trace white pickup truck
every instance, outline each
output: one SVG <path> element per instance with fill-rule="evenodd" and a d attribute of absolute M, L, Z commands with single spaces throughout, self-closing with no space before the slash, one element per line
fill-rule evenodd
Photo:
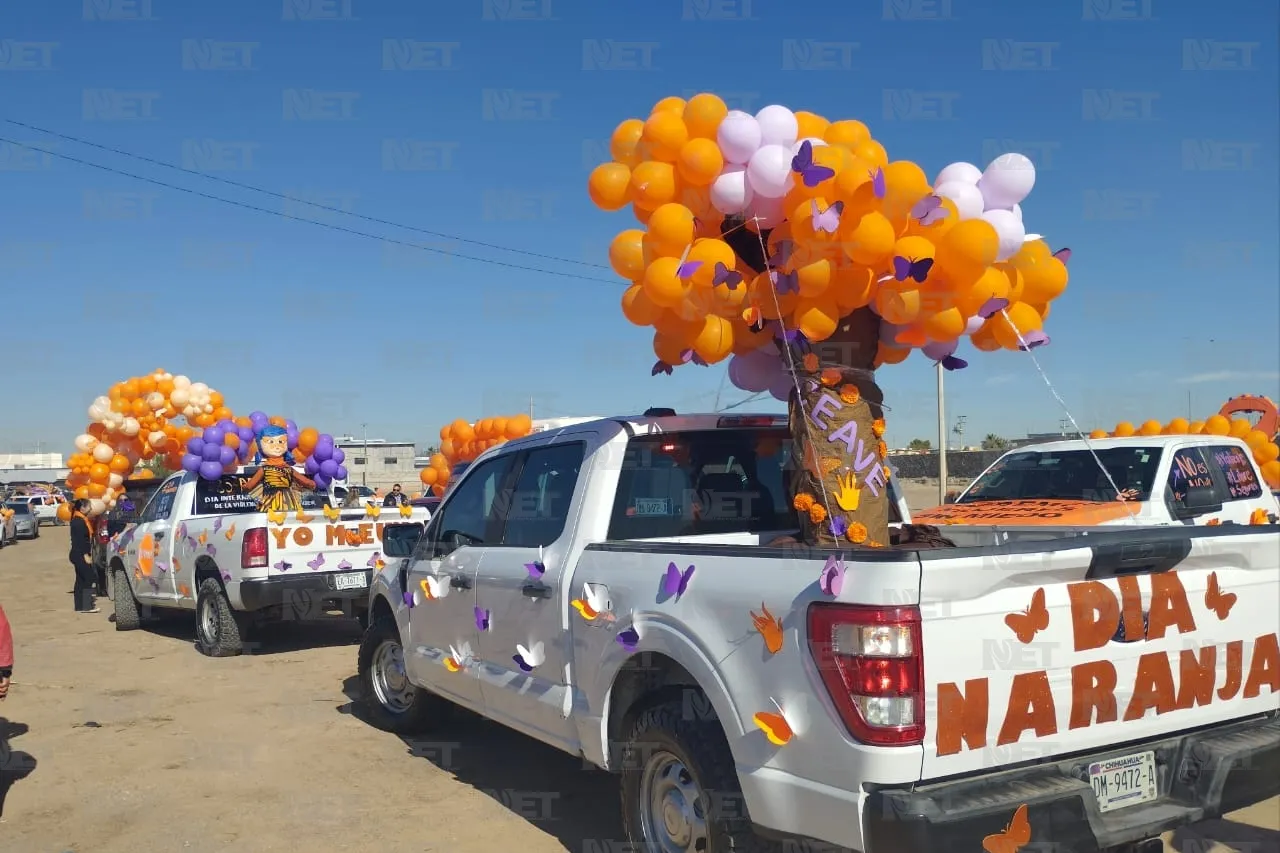
<path fill-rule="evenodd" d="M 211 657 L 240 654 L 250 628 L 261 622 L 312 617 L 343 606 L 364 623 L 370 579 L 383 564 L 382 543 L 387 527 L 406 525 L 418 533 L 431 514 L 423 508 L 384 509 L 379 506 L 340 510 L 330 507 L 323 493 L 302 492 L 300 512 L 262 513 L 248 485 L 255 469 L 250 468 L 215 480 L 204 480 L 191 473 L 174 473 L 157 488 L 135 522 L 113 536 L 106 557 L 111 571 L 116 630 L 138 629 L 146 612 L 156 609 L 196 610 L 197 649 Z"/>
<path fill-rule="evenodd" d="M 964 527 L 945 531 L 957 547 L 814 550 L 778 542 L 797 525 L 786 499 L 791 447 L 781 418 L 696 416 L 605 419 L 507 442 L 477 458 L 417 540 L 388 537 L 389 564 L 372 580 L 369 624 L 357 662 L 370 716 L 381 728 L 404 734 L 442 723 L 457 704 L 620 775 L 624 830 L 635 849 L 713 853 L 770 848 L 779 841 L 870 852 L 1157 849 L 1161 832 L 1280 794 L 1280 529 L 1244 526 L 1084 529 Z"/>

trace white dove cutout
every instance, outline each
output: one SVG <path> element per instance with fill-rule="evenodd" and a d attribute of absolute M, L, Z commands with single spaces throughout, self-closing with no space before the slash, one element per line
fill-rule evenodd
<path fill-rule="evenodd" d="M 612 603 L 609 597 L 607 587 L 602 585 L 588 582 L 583 585 L 582 597 L 571 601 L 572 606 L 587 622 L 603 617 L 607 619 L 612 617 Z"/>
<path fill-rule="evenodd" d="M 421 583 L 421 590 L 425 595 L 427 600 L 435 600 L 445 598 L 449 593 L 450 588 L 449 577 L 442 578 L 433 576 L 427 576 Z"/>
<path fill-rule="evenodd" d="M 532 648 L 527 648 L 523 645 L 517 643 L 517 651 L 521 659 L 531 668 L 539 666 L 545 661 L 545 649 L 543 641 L 539 641 L 532 644 Z"/>
<path fill-rule="evenodd" d="M 445 662 L 446 667 L 454 671 L 464 668 L 468 663 L 472 656 L 472 652 L 468 643 L 462 642 L 458 648 L 451 644 L 449 648 L 450 655 Z"/>

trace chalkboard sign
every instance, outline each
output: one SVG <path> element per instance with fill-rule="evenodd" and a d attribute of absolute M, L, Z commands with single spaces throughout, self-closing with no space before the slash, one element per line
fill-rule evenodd
<path fill-rule="evenodd" d="M 201 515 L 243 513 L 254 513 L 259 511 L 258 501 L 248 493 L 247 483 L 255 469 L 248 469 L 242 474 L 224 476 L 214 480 L 198 479 L 196 485 L 195 515 Z"/>
<path fill-rule="evenodd" d="M 1213 460 L 1225 476 L 1230 494 L 1233 499 L 1249 499 L 1262 495 L 1262 489 L 1252 464 L 1246 453 L 1241 448 L 1229 446 L 1215 446 L 1211 451 Z"/>

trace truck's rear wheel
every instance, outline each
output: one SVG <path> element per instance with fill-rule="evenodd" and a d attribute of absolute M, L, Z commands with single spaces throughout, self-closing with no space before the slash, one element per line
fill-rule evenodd
<path fill-rule="evenodd" d="M 203 654 L 213 657 L 225 657 L 239 655 L 244 651 L 240 625 L 221 584 L 215 578 L 205 578 L 199 585 L 197 595 L 197 648 Z"/>
<path fill-rule="evenodd" d="M 640 713 L 623 745 L 621 787 L 623 824 L 628 840 L 642 849 L 697 851 L 701 853 L 729 853 L 733 851 L 767 851 L 778 846 L 756 835 L 746 814 L 731 752 L 718 720 L 693 718 L 684 713 L 683 702 L 662 703 Z"/>
<path fill-rule="evenodd" d="M 113 601 L 115 618 L 115 626 L 117 631 L 123 631 L 134 630 L 140 627 L 141 623 L 139 604 L 133 593 L 132 588 L 123 570 L 113 572 L 112 586 L 114 591 Z"/>
<path fill-rule="evenodd" d="M 412 734 L 428 729 L 448 712 L 448 704 L 430 692 L 417 687 L 409 680 L 404 661 L 404 653 L 395 619 L 385 615 L 375 618 L 363 637 L 358 656 L 358 668 L 364 705 L 371 722 L 381 729 L 399 734 Z"/>

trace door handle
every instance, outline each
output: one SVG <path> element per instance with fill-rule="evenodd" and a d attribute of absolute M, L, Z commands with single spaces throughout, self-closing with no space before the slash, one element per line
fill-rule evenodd
<path fill-rule="evenodd" d="M 450 587 L 456 589 L 467 590 L 472 588 L 472 583 L 467 577 L 454 575 L 450 579 Z"/>
<path fill-rule="evenodd" d="M 154 534 L 154 538 L 157 542 L 163 540 L 166 534 L 162 531 Z"/>
<path fill-rule="evenodd" d="M 527 582 L 522 587 L 522 593 L 527 597 L 541 599 L 550 599 L 552 595 L 552 591 L 551 587 L 541 583 Z"/>

